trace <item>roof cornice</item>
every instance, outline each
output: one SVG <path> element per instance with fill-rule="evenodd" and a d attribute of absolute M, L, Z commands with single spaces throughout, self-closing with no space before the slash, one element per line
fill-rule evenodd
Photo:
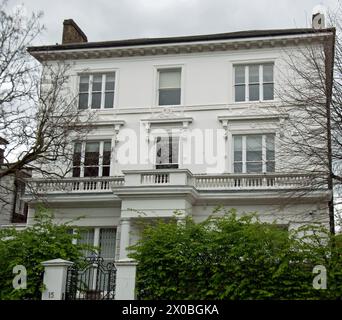
<path fill-rule="evenodd" d="M 145 56 L 168 55 L 210 52 L 219 52 L 231 50 L 254 49 L 290 46 L 315 42 L 319 42 L 332 35 L 333 29 L 316 30 L 312 29 L 289 29 L 287 34 L 284 30 L 270 30 L 267 34 L 267 30 L 250 32 L 242 32 L 201 36 L 179 37 L 147 39 L 138 39 L 117 41 L 99 42 L 94 42 L 66 45 L 43 46 L 37 47 L 29 47 L 27 51 L 39 61 L 58 60 L 92 59 L 107 58 L 115 58 Z"/>

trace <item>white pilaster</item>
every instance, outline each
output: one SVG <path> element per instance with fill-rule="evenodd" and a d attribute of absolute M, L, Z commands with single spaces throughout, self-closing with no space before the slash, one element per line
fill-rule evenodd
<path fill-rule="evenodd" d="M 126 218 L 121 218 L 121 223 L 120 242 L 120 249 L 119 260 L 125 260 L 129 258 L 127 256 L 128 252 L 127 248 L 130 244 L 130 219 Z"/>

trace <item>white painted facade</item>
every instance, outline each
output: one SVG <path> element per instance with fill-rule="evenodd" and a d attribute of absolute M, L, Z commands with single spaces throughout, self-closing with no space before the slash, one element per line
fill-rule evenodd
<path fill-rule="evenodd" d="M 173 216 L 175 209 L 186 215 L 192 215 L 196 221 L 204 220 L 218 204 L 228 208 L 236 208 L 239 214 L 256 211 L 263 220 L 286 224 L 290 230 L 313 220 L 328 224 L 327 202 L 330 196 L 327 190 L 312 191 L 302 196 L 293 196 L 292 191 L 305 184 L 306 175 L 297 172 L 291 173 L 289 167 L 285 173 L 283 159 L 277 159 L 277 151 L 281 146 L 278 139 L 286 130 L 286 118 L 292 115 L 279 113 L 275 107 L 278 103 L 276 92 L 281 85 L 279 74 L 285 67 L 283 60 L 284 48 L 300 46 L 308 38 L 329 35 L 323 32 L 318 35 L 312 33 L 308 36 L 304 34 L 194 42 L 106 48 L 65 50 L 64 60 L 72 65 L 70 86 L 77 95 L 80 75 L 86 73 L 115 73 L 114 106 L 109 109 L 91 110 L 97 114 L 97 128 L 88 135 L 87 141 L 111 141 L 110 177 L 96 177 L 80 178 L 70 176 L 55 182 L 40 181 L 38 177 L 29 182 L 36 186 L 53 210 L 57 221 L 63 221 L 82 216 L 77 224 L 94 228 L 116 228 L 116 250 L 115 259 L 123 270 L 122 283 L 118 272 L 118 285 L 127 286 L 127 273 L 132 274 L 125 267 L 128 259 L 126 247 L 134 242 L 136 238 L 134 223 L 137 217 L 155 218 Z M 251 135 L 275 134 L 275 171 L 271 173 L 234 173 L 234 155 L 233 135 Z M 235 102 L 234 89 L 234 65 L 273 63 L 275 100 L 246 102 Z M 159 129 L 174 130 L 179 137 L 178 168 L 168 169 L 156 169 L 155 138 L 160 135 Z M 158 70 L 163 68 L 181 69 L 181 105 L 158 106 Z M 193 143 L 188 139 L 195 132 L 208 136 L 205 130 L 211 130 L 217 135 L 214 145 L 209 138 L 194 153 L 190 150 Z M 60 51 L 38 52 L 32 54 L 40 60 L 49 56 L 49 60 L 54 63 L 53 54 L 59 55 Z M 39 201 L 27 193 L 26 198 L 31 200 L 30 205 L 28 223 L 32 222 L 35 204 Z M 144 161 L 143 147 L 150 151 L 148 161 Z M 125 163 L 129 151 L 133 163 Z M 136 150 L 131 146 L 128 142 L 136 142 Z"/>

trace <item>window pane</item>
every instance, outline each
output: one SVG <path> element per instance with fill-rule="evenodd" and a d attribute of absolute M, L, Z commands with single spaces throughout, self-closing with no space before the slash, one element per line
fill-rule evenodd
<path fill-rule="evenodd" d="M 80 92 L 88 92 L 89 86 L 89 76 L 82 75 L 81 77 L 80 75 L 79 91 Z"/>
<path fill-rule="evenodd" d="M 248 162 L 247 161 L 246 166 L 247 173 L 257 173 L 262 172 L 262 162 Z"/>
<path fill-rule="evenodd" d="M 92 103 L 91 105 L 92 109 L 99 109 L 101 106 L 101 93 L 93 93 L 92 96 Z"/>
<path fill-rule="evenodd" d="M 98 165 L 99 163 L 99 143 L 97 142 L 93 142 L 89 143 L 86 143 L 85 158 L 85 164 L 86 166 L 93 165 Z"/>
<path fill-rule="evenodd" d="M 82 230 L 80 233 L 80 239 L 77 240 L 79 244 L 82 244 L 92 246 L 94 245 L 94 229 L 90 229 L 86 230 Z M 91 255 L 91 251 L 84 250 L 86 251 L 83 252 L 84 256 L 89 256 Z"/>
<path fill-rule="evenodd" d="M 116 229 L 112 228 L 102 228 L 104 229 L 100 229 L 100 237 L 99 241 L 100 251 L 100 255 L 105 259 L 114 259 L 115 255 L 115 249 L 116 233 Z"/>
<path fill-rule="evenodd" d="M 79 96 L 79 109 L 87 109 L 88 107 L 88 93 L 80 93 Z"/>
<path fill-rule="evenodd" d="M 166 70 L 160 70 L 159 73 L 159 89 L 172 88 L 180 88 L 181 86 L 181 70 L 179 69 L 174 69 L 172 70 L 168 69 Z"/>
<path fill-rule="evenodd" d="M 273 83 L 271 84 L 264 84 L 263 87 L 263 100 L 273 100 L 274 98 L 274 87 Z"/>
<path fill-rule="evenodd" d="M 179 105 L 180 103 L 180 98 L 181 90 L 179 89 L 160 89 L 159 92 L 159 105 Z"/>
<path fill-rule="evenodd" d="M 113 108 L 114 96 L 114 92 L 106 92 L 105 95 L 105 103 L 104 107 L 107 108 Z"/>
<path fill-rule="evenodd" d="M 245 66 L 235 66 L 235 84 L 245 84 Z"/>
<path fill-rule="evenodd" d="M 114 91 L 115 81 L 115 75 L 113 72 L 112 74 L 108 74 L 106 75 L 106 79 L 105 90 L 108 91 Z"/>
<path fill-rule="evenodd" d="M 250 65 L 249 68 L 249 83 L 259 83 L 259 65 Z"/>
<path fill-rule="evenodd" d="M 101 91 L 102 87 L 102 75 L 93 75 L 92 91 L 94 92 L 95 91 Z"/>
<path fill-rule="evenodd" d="M 274 172 L 275 170 L 275 162 L 273 161 L 267 161 L 266 164 L 266 171 L 269 172 Z"/>
<path fill-rule="evenodd" d="M 247 161 L 263 160 L 262 159 L 262 136 L 260 135 L 251 135 L 246 137 L 246 145 L 247 153 L 246 157 Z"/>
<path fill-rule="evenodd" d="M 80 167 L 74 167 L 72 172 L 72 176 L 75 177 L 80 177 Z"/>
<path fill-rule="evenodd" d="M 169 144 L 169 137 L 158 137 L 156 141 L 157 142 L 156 149 L 156 164 L 170 163 L 169 162 L 170 153 Z"/>
<path fill-rule="evenodd" d="M 245 85 L 238 85 L 236 86 L 235 87 L 235 101 L 245 101 Z"/>
<path fill-rule="evenodd" d="M 234 136 L 234 161 L 242 161 L 242 136 Z"/>
<path fill-rule="evenodd" d="M 258 101 L 259 99 L 259 86 L 260 85 L 256 84 L 251 85 L 250 83 L 249 88 L 249 101 Z"/>
<path fill-rule="evenodd" d="M 85 167 L 84 170 L 84 177 L 98 177 L 99 175 L 99 168 L 97 167 Z"/>
<path fill-rule="evenodd" d="M 237 173 L 241 173 L 242 171 L 242 162 L 234 162 L 234 172 Z"/>
<path fill-rule="evenodd" d="M 106 177 L 109 176 L 110 172 L 110 167 L 106 166 L 102 168 L 102 176 Z"/>
<path fill-rule="evenodd" d="M 265 65 L 263 65 L 263 82 L 273 82 L 273 65 L 269 64 Z"/>
<path fill-rule="evenodd" d="M 266 160 L 274 160 L 275 158 L 275 154 L 274 135 L 267 135 L 266 138 Z"/>
<path fill-rule="evenodd" d="M 111 142 L 106 142 L 104 143 L 103 160 L 103 165 L 110 165 L 111 151 Z"/>
<path fill-rule="evenodd" d="M 178 163 L 178 158 L 179 142 L 179 138 L 177 137 L 172 137 L 172 141 L 171 158 L 171 163 Z"/>

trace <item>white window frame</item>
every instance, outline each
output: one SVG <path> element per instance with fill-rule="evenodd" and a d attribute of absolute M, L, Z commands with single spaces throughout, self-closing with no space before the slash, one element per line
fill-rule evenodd
<path fill-rule="evenodd" d="M 78 110 L 84 111 L 89 110 L 113 110 L 115 107 L 117 102 L 118 88 L 118 70 L 114 69 L 107 70 L 98 69 L 100 70 L 94 70 L 87 72 L 78 72 L 77 75 L 76 92 L 78 93 L 77 98 L 77 106 Z M 101 92 L 101 104 L 100 108 L 96 109 L 91 108 L 92 98 L 93 75 L 102 75 Z M 105 102 L 105 94 L 106 90 L 105 89 L 106 75 L 112 73 L 114 74 L 114 89 L 113 106 L 110 108 L 104 108 Z M 80 80 L 81 76 L 89 76 L 88 91 L 88 99 L 87 108 L 79 108 L 79 93 Z"/>
<path fill-rule="evenodd" d="M 256 135 L 262 136 L 262 171 L 259 173 L 268 173 L 266 163 L 267 165 L 266 153 L 267 149 L 266 142 L 266 136 L 269 135 L 273 135 L 274 137 L 274 147 L 275 157 L 274 155 L 275 171 L 276 169 L 276 136 L 275 132 L 264 132 L 262 133 L 258 132 L 254 133 L 253 132 L 249 133 L 236 133 L 232 134 L 232 167 L 231 172 L 235 174 L 246 174 L 247 172 L 247 163 L 246 158 L 247 152 L 246 145 L 247 136 Z M 235 160 L 234 155 L 234 149 L 235 151 L 234 144 L 234 140 L 235 136 L 241 136 L 242 138 L 242 172 L 235 172 L 234 167 Z M 257 173 L 248 173 L 251 174 L 259 174 Z"/>
<path fill-rule="evenodd" d="M 275 100 L 275 61 L 273 60 L 253 61 L 243 62 L 245 61 L 234 62 L 232 66 L 232 81 L 233 85 L 232 92 L 233 102 L 238 104 L 245 103 L 267 102 L 271 102 Z M 267 64 L 273 65 L 273 100 L 264 100 L 263 93 L 263 65 Z M 251 101 L 249 99 L 249 66 L 258 64 L 259 68 L 259 99 Z M 239 66 L 243 66 L 245 69 L 245 101 L 236 101 L 235 90 L 235 67 Z M 266 84 L 272 82 L 265 82 Z"/>
<path fill-rule="evenodd" d="M 103 171 L 103 161 L 104 143 L 106 142 L 110 142 L 111 144 L 110 162 L 109 169 L 109 176 L 113 175 L 112 174 L 112 170 L 113 148 L 113 141 L 110 139 L 105 139 L 101 140 L 96 140 L 78 141 L 74 141 L 73 144 L 73 155 L 75 151 L 75 144 L 79 143 L 80 145 L 81 143 L 81 157 L 80 162 L 81 160 L 80 167 L 80 177 L 78 178 L 84 178 L 84 173 L 85 165 L 84 167 L 85 155 L 86 143 L 99 143 L 99 163 L 98 165 L 99 169 L 99 173 L 97 177 L 102 177 Z M 74 167 L 72 162 L 72 171 Z M 88 178 L 92 178 L 90 177 L 85 177 Z M 73 172 L 71 172 L 72 176 Z M 77 178 L 79 177 L 74 177 Z"/>
<path fill-rule="evenodd" d="M 176 106 L 174 107 L 183 106 L 184 102 L 183 100 L 184 98 L 184 88 L 185 84 L 184 79 L 184 75 L 185 69 L 184 65 L 175 64 L 171 64 L 169 65 L 155 65 L 154 68 L 155 69 L 154 74 L 155 72 L 154 81 L 154 93 L 155 91 L 154 98 L 154 106 L 159 107 L 169 107 Z M 162 70 L 166 70 L 168 69 L 180 69 L 181 74 L 180 89 L 180 104 L 176 105 L 173 104 L 169 105 L 159 105 L 159 71 Z"/>

